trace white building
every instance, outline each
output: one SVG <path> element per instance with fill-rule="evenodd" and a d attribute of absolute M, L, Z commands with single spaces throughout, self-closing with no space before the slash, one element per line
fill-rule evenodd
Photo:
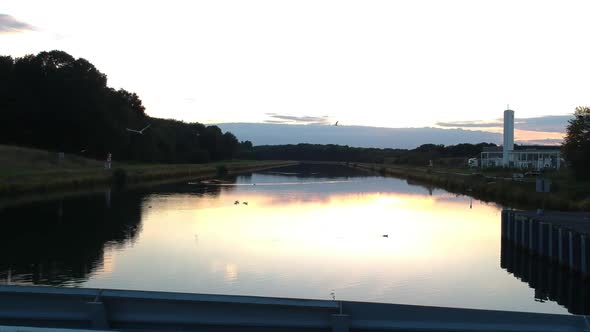
<path fill-rule="evenodd" d="M 508 167 L 515 168 L 539 170 L 546 168 L 560 169 L 561 163 L 561 153 L 559 147 L 546 147 L 514 149 L 514 111 L 507 108 L 504 112 L 504 121 L 503 144 L 502 148 L 485 148 L 481 154 L 481 168 L 492 167 Z"/>

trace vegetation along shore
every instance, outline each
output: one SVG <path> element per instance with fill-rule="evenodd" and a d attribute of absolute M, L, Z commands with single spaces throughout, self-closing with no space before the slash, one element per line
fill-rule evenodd
<path fill-rule="evenodd" d="M 113 168 L 109 170 L 105 169 L 102 162 L 66 153 L 61 161 L 57 153 L 48 151 L 4 145 L 0 145 L 0 196 L 5 195 L 33 193 L 85 188 L 94 186 L 114 184 L 132 184 L 141 182 L 166 180 L 175 181 L 185 179 L 200 179 L 235 173 L 252 171 L 294 164 L 288 161 L 229 161 L 198 164 L 153 164 L 113 162 Z"/>
<path fill-rule="evenodd" d="M 383 175 L 393 176 L 432 185 L 456 193 L 467 194 L 481 200 L 496 202 L 510 207 L 523 208 L 542 208 L 556 210 L 590 210 L 590 196 L 588 192 L 589 182 L 574 181 L 568 172 L 561 172 L 545 173 L 544 177 L 550 179 L 552 183 L 551 193 L 536 193 L 535 177 L 513 178 L 512 176 L 516 171 L 507 169 L 479 170 L 443 168 L 420 167 L 405 165 L 396 165 L 361 163 L 346 163 L 351 167 L 378 172 Z"/>

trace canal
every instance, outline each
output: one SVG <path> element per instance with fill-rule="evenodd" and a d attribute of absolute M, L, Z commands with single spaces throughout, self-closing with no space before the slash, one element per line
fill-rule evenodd
<path fill-rule="evenodd" d="M 107 190 L 91 194 L 29 203 L 0 205 L 0 284 L 106 288 L 324 299 L 332 299 L 554 313 L 566 313 L 572 309 L 557 296 L 548 296 L 524 281 L 521 266 L 528 258 L 501 243 L 501 207 L 431 187 L 342 167 L 323 165 L 302 165 L 236 176 L 214 181 L 169 184 L 134 190 Z M 554 286 L 559 288 L 570 279 L 565 276 Z M 584 281 L 578 281 L 577 286 L 588 288 Z"/>

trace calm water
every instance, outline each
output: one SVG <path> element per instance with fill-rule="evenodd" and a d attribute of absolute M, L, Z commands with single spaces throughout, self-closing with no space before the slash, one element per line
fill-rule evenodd
<path fill-rule="evenodd" d="M 433 188 L 408 183 L 404 180 L 380 177 L 343 168 L 309 166 L 286 168 L 234 177 L 219 183 L 185 183 L 125 192 L 109 192 L 32 204 L 0 208 L 0 284 L 28 284 L 131 289 L 328 299 L 334 291 L 336 299 L 558 313 L 567 313 L 568 304 L 557 294 L 550 295 L 550 290 L 529 288 L 525 269 L 533 260 L 501 243 L 500 230 L 501 207 Z"/>

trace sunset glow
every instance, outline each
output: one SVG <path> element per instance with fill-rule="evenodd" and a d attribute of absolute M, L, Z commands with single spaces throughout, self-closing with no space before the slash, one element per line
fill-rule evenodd
<path fill-rule="evenodd" d="M 536 1 L 480 3 L 459 0 L 442 3 L 435 1 L 377 1 L 369 3 L 357 1 L 217 1 L 213 2 L 191 1 L 105 1 L 84 4 L 71 0 L 44 1 L 24 0 L 6 3 L 3 10 L 6 15 L 4 30 L 0 29 L 4 55 L 20 56 L 45 50 L 61 49 L 75 56 L 88 59 L 107 75 L 112 86 L 138 92 L 151 116 L 209 123 L 234 122 L 271 122 L 287 118 L 292 123 L 306 123 L 304 119 L 317 118 L 332 124 L 338 119 L 343 125 L 395 127 L 431 127 L 440 121 L 462 120 L 468 121 L 496 119 L 509 102 L 521 118 L 571 114 L 576 106 L 588 104 L 590 66 L 585 56 L 588 52 L 584 23 L 589 3 L 582 1 L 570 1 L 558 4 Z M 534 139 L 556 137 L 557 133 L 535 134 Z M 522 133 L 520 140 L 530 139 L 533 135 Z"/>

